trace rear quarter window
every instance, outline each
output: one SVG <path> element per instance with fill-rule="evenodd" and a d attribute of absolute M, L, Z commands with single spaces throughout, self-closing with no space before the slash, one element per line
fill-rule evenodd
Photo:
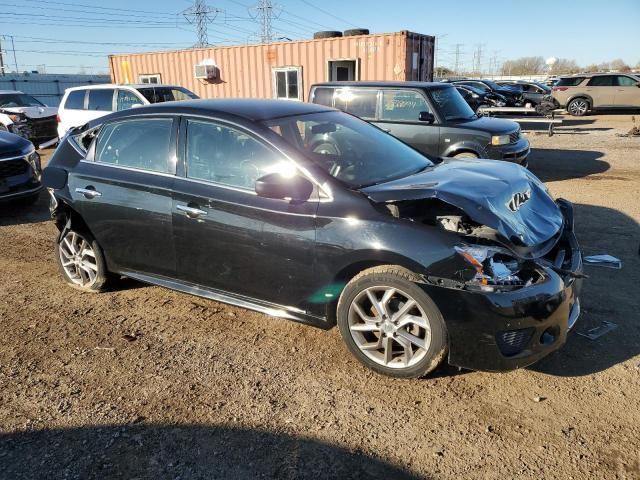
<path fill-rule="evenodd" d="M 86 90 L 74 90 L 69 93 L 65 102 L 64 107 L 65 109 L 80 110 L 84 110 L 84 101 Z"/>
<path fill-rule="evenodd" d="M 585 78 L 586 77 L 570 77 L 566 78 L 562 78 L 554 85 L 557 86 L 577 86 L 581 84 Z"/>

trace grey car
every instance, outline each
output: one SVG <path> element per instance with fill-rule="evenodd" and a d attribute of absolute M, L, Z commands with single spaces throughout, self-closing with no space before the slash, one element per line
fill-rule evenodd
<path fill-rule="evenodd" d="M 509 161 L 526 166 L 530 149 L 528 140 L 522 137 L 519 125 L 511 120 L 478 117 L 452 84 L 421 82 L 330 82 L 313 85 L 309 97 L 311 102 L 337 108 L 366 120 L 398 138 L 422 152 L 433 157 L 484 158 Z"/>

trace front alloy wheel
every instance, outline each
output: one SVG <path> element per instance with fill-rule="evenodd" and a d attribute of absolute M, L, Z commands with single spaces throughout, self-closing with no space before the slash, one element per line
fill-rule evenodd
<path fill-rule="evenodd" d="M 431 332 L 429 320 L 419 305 L 409 294 L 392 287 L 376 286 L 364 290 L 352 301 L 349 311 L 349 329 L 355 343 L 366 356 L 378 364 L 391 368 L 405 368 L 416 364 L 426 355 L 431 341 Z"/>
<path fill-rule="evenodd" d="M 434 369 L 444 357 L 446 349 L 446 332 L 441 314 L 429 297 L 415 282 L 417 277 L 409 271 L 398 266 L 383 266 L 368 270 L 355 277 L 345 288 L 338 304 L 338 322 L 343 339 L 353 354 L 363 363 L 378 372 L 397 377 L 415 377 L 424 375 Z"/>
<path fill-rule="evenodd" d="M 100 291 L 106 283 L 107 275 L 105 264 L 97 242 L 89 234 L 82 234 L 69 229 L 59 240 L 56 246 L 58 263 L 65 280 L 73 286 L 85 291 Z"/>

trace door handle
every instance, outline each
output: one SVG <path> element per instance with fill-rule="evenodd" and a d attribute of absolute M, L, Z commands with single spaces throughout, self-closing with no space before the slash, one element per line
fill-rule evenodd
<path fill-rule="evenodd" d="M 206 216 L 207 212 L 198 208 L 187 206 L 189 205 L 177 205 L 176 208 L 177 210 L 185 213 L 188 217 L 193 218 L 197 218 L 201 216 Z"/>
<path fill-rule="evenodd" d="M 92 188 L 77 188 L 76 187 L 75 192 L 84 195 L 86 199 L 91 199 L 102 196 L 102 194 L 94 189 Z"/>

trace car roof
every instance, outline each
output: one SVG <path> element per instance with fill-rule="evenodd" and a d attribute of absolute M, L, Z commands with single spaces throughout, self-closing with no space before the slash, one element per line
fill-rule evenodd
<path fill-rule="evenodd" d="M 638 77 L 638 74 L 631 72 L 592 72 L 590 73 L 580 73 L 560 76 L 562 77 L 559 78 L 589 77 L 601 76 L 620 75 Z"/>
<path fill-rule="evenodd" d="M 178 85 L 168 84 L 120 84 L 107 83 L 103 84 L 86 85 L 66 88 L 65 91 L 83 90 L 92 89 L 102 89 L 125 88 L 130 88 L 134 89 L 145 88 L 161 88 L 159 87 L 166 88 L 168 87 L 171 88 L 177 87 L 184 88 Z"/>
<path fill-rule="evenodd" d="M 331 82 L 325 82 L 313 84 L 312 87 L 326 87 L 330 86 L 345 87 L 364 87 L 387 88 L 410 88 L 417 89 L 424 88 L 448 88 L 451 84 L 440 82 L 401 81 L 335 81 Z"/>
<path fill-rule="evenodd" d="M 23 94 L 25 93 L 21 91 L 11 90 L 0 90 L 0 94 Z"/>
<path fill-rule="evenodd" d="M 296 101 L 263 99 L 192 99 L 194 100 L 175 101 L 152 104 L 133 109 L 117 112 L 123 115 L 109 116 L 113 118 L 123 116 L 134 116 L 138 114 L 161 113 L 191 114 L 198 115 L 229 115 L 252 121 L 264 121 L 283 117 L 316 113 L 334 111 L 338 110 L 315 104 Z"/>

